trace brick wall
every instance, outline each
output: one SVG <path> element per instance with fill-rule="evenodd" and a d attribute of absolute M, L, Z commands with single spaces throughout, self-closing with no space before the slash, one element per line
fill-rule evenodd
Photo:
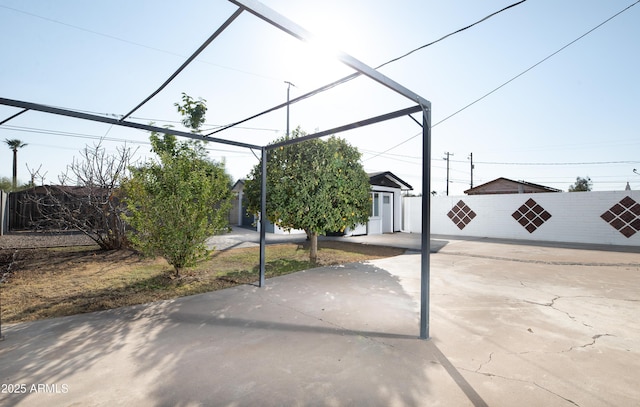
<path fill-rule="evenodd" d="M 437 234 L 531 240 L 640 246 L 640 191 L 615 191 L 606 192 L 547 193 L 435 197 L 431 197 L 431 234 Z M 421 197 L 405 197 L 403 201 L 404 210 L 403 232 L 421 233 Z"/>

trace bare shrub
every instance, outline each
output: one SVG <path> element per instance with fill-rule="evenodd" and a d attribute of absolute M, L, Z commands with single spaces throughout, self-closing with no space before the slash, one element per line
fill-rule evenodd
<path fill-rule="evenodd" d="M 59 185 L 45 185 L 34 188 L 28 192 L 26 200 L 36 205 L 38 214 L 32 220 L 32 227 L 39 229 L 52 229 L 77 230 L 88 236 L 103 249 L 118 249 L 127 247 L 126 226 L 122 216 L 126 208 L 121 195 L 120 184 L 127 175 L 135 153 L 128 146 L 118 147 L 116 153 L 108 153 L 101 143 L 83 148 L 80 159 L 74 159 L 65 172 L 58 177 Z M 32 179 L 36 178 L 38 174 L 32 174 Z"/>

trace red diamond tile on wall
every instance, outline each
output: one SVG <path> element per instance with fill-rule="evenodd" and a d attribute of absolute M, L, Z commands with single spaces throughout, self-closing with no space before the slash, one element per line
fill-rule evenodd
<path fill-rule="evenodd" d="M 533 232 L 551 218 L 551 214 L 536 202 L 532 199 L 529 199 L 511 215 L 513 218 L 530 233 L 534 233 Z"/>
<path fill-rule="evenodd" d="M 465 228 L 476 216 L 475 212 L 467 205 L 461 200 L 448 212 L 447 215 L 457 227 L 461 230 Z"/>
<path fill-rule="evenodd" d="M 640 204 L 631 198 L 627 196 L 607 210 L 606 212 L 601 215 L 602 219 L 626 237 L 629 238 L 639 231 L 640 231 Z"/>

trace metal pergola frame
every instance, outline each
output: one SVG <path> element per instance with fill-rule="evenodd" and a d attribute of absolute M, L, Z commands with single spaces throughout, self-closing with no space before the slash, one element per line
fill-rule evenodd
<path fill-rule="evenodd" d="M 24 109 L 22 111 L 2 121 L 0 125 L 30 110 L 148 131 L 173 134 L 177 136 L 252 149 L 259 149 L 261 153 L 262 178 L 261 183 L 260 240 L 260 268 L 259 287 L 265 286 L 266 207 L 266 164 L 268 151 L 275 148 L 346 131 L 407 115 L 420 124 L 411 114 L 422 111 L 422 139 L 423 143 L 422 182 L 422 215 L 420 330 L 420 339 L 429 339 L 429 295 L 430 273 L 430 193 L 431 121 L 431 103 L 427 100 L 346 53 L 338 52 L 336 58 L 357 72 L 318 90 L 322 91 L 362 74 L 408 99 L 415 105 L 411 107 L 316 133 L 278 143 L 262 146 L 169 129 L 126 121 L 129 116 L 161 91 L 244 11 L 248 12 L 281 30 L 307 43 L 313 39 L 311 33 L 287 18 L 255 0 L 228 0 L 239 8 L 198 49 L 176 72 L 153 93 L 137 106 L 121 118 L 117 119 L 34 103 L 4 98 L 0 98 L 0 104 Z M 263 114 L 285 107 L 289 103 L 279 105 L 264 112 L 216 131 L 221 131 Z M 305 98 L 300 96 L 295 102 Z M 316 90 L 305 96 L 315 94 Z"/>

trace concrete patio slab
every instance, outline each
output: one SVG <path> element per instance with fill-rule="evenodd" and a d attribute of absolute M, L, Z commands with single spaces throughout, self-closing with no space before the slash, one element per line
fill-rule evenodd
<path fill-rule="evenodd" d="M 35 406 L 309 406 L 377 405 L 382 406 L 506 406 L 521 405 L 568 406 L 635 405 L 640 398 L 640 322 L 640 254 L 463 241 L 442 241 L 438 252 L 431 256 L 431 340 L 418 340 L 420 255 L 415 253 L 365 263 L 315 269 L 267 280 L 265 289 L 249 285 L 168 301 L 77 316 L 3 326 L 6 339 L 0 343 L 0 405 Z"/>

